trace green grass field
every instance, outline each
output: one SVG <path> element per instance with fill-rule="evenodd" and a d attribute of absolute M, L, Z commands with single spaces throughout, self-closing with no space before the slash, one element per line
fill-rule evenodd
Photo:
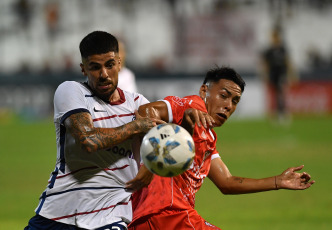
<path fill-rule="evenodd" d="M 222 128 L 216 129 L 218 136 L 218 149 L 233 175 L 257 178 L 272 176 L 280 173 L 287 168 L 292 166 L 305 165 L 305 171 L 309 172 L 316 182 L 309 190 L 301 191 L 291 191 L 281 190 L 255 194 L 237 195 L 222 195 L 207 178 L 197 196 L 196 209 L 206 220 L 226 230 L 250 229 L 255 230 L 265 229 L 274 230 L 312 229 L 319 230 L 332 229 L 332 184 L 329 179 L 332 160 L 332 117 L 317 117 L 315 118 L 296 118 L 289 127 L 279 127 L 264 120 L 230 120 Z M 0 151 L 1 155 L 0 180 L 0 230 L 22 230 L 34 212 L 39 196 L 44 189 L 50 174 L 54 167 L 56 155 L 55 134 L 53 123 L 49 120 L 40 122 L 19 122 L 15 119 L 0 119 Z"/>

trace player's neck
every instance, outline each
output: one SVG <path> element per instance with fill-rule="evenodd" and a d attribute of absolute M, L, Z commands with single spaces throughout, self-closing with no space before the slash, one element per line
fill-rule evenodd
<path fill-rule="evenodd" d="M 116 102 L 120 100 L 121 100 L 121 98 L 118 90 L 117 88 L 111 96 L 110 95 L 109 102 L 112 103 Z"/>

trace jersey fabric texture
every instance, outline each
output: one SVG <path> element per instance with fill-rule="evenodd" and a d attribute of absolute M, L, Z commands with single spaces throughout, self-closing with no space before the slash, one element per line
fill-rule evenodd
<path fill-rule="evenodd" d="M 125 183 L 136 176 L 138 169 L 137 159 L 132 152 L 132 140 L 128 140 L 111 148 L 93 153 L 85 152 L 65 128 L 64 123 L 65 119 L 74 113 L 89 112 L 93 120 L 94 127 L 111 128 L 117 127 L 133 121 L 135 117 L 134 113 L 140 105 L 148 103 L 147 99 L 140 94 L 123 91 L 118 87 L 121 100 L 115 103 L 108 103 L 93 95 L 86 83 L 68 81 L 63 83 L 57 88 L 54 98 L 54 120 L 56 131 L 57 157 L 55 170 L 51 174 L 46 190 L 41 195 L 39 204 L 35 211 L 37 215 L 63 223 L 77 226 L 81 228 L 93 229 L 113 223 L 121 221 L 128 223 L 132 220 L 131 192 L 124 189 Z"/>
<path fill-rule="evenodd" d="M 191 209 L 187 210 L 165 210 L 159 213 L 142 218 L 135 222 L 134 226 L 129 226 L 129 230 L 177 230 L 221 230 L 221 229 L 207 222 L 199 215 L 195 209 Z"/>
<path fill-rule="evenodd" d="M 133 202 L 134 208 L 134 218 L 131 227 L 138 223 L 140 218 L 144 218 L 152 214 L 156 214 L 166 210 L 193 210 L 195 206 L 195 195 L 202 185 L 204 178 L 208 175 L 212 157 L 220 157 L 216 149 L 216 133 L 211 129 L 202 127 L 200 128 L 196 125 L 194 129 L 193 137 L 195 144 L 195 152 L 196 152 L 193 163 L 187 171 L 180 175 L 175 177 L 162 177 L 155 175 L 150 185 L 146 188 L 144 188 L 138 192 L 134 193 L 134 198 Z M 167 104 L 169 117 L 169 122 L 181 124 L 185 110 L 189 108 L 194 108 L 202 111 L 207 112 L 204 101 L 198 96 L 194 95 L 181 98 L 173 96 L 166 97 L 163 101 Z M 152 228 L 156 230 L 160 228 Z"/>

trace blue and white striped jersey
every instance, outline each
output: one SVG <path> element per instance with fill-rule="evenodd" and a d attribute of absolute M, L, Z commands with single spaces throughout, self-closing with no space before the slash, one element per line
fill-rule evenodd
<path fill-rule="evenodd" d="M 54 121 L 56 130 L 57 158 L 55 170 L 51 174 L 46 190 L 42 193 L 36 213 L 50 219 L 88 229 L 94 229 L 118 221 L 130 222 L 132 218 L 131 192 L 124 189 L 125 183 L 135 177 L 138 170 L 137 153 L 135 159 L 132 149 L 132 140 L 128 140 L 109 149 L 91 153 L 85 152 L 75 141 L 63 124 L 64 120 L 72 114 L 82 112 L 90 113 L 95 127 L 111 128 L 120 126 L 130 122 L 135 119 L 134 111 L 149 101 L 141 94 L 124 91 L 118 88 L 121 98 L 119 102 L 111 104 L 105 102 L 93 95 L 86 84 L 72 81 L 66 81 L 57 88 L 54 98 Z"/>

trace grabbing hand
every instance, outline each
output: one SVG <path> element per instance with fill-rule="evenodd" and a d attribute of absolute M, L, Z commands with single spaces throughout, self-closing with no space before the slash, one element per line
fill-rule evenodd
<path fill-rule="evenodd" d="M 301 173 L 295 172 L 303 169 L 304 165 L 301 166 L 288 168 L 287 170 L 286 170 L 280 175 L 276 177 L 276 188 L 279 189 L 286 189 L 299 190 L 303 190 L 312 187 L 310 186 L 316 182 L 314 180 L 310 181 L 311 177 L 308 173 L 305 172 Z"/>
<path fill-rule="evenodd" d="M 131 189 L 135 191 L 136 191 L 144 187 L 147 187 L 151 182 L 153 178 L 154 174 L 149 171 L 144 165 L 142 165 L 139 170 L 135 178 L 131 180 L 126 183 L 126 189 Z"/>
<path fill-rule="evenodd" d="M 207 126 L 212 127 L 215 122 L 213 118 L 207 113 L 193 108 L 189 108 L 191 109 L 187 109 L 184 113 L 183 120 L 183 125 L 188 126 L 189 126 L 192 128 L 194 128 L 195 123 L 197 123 L 198 127 L 204 126 L 204 128 L 207 128 Z"/>
<path fill-rule="evenodd" d="M 150 129 L 159 124 L 165 124 L 166 122 L 162 120 L 155 118 L 144 117 L 140 116 L 137 110 L 135 110 L 136 121 L 135 119 L 135 121 L 138 127 L 137 126 L 137 130 L 139 130 L 143 133 L 147 133 Z"/>

